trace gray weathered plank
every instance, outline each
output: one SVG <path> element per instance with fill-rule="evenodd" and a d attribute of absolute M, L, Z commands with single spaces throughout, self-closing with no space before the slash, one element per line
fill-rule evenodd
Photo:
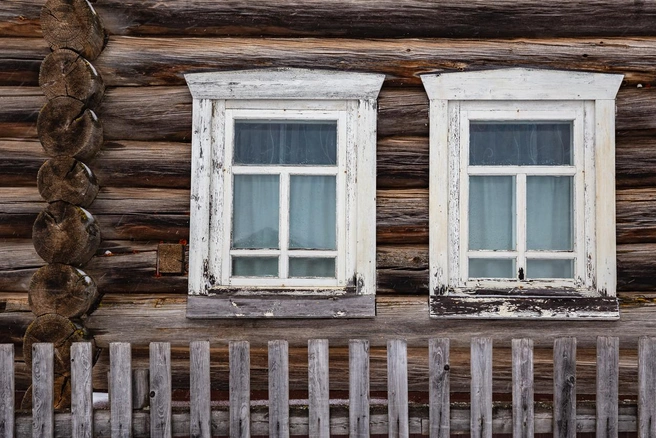
<path fill-rule="evenodd" d="M 534 408 L 533 365 L 533 341 L 529 339 L 513 339 L 512 344 L 512 386 L 513 408 L 513 438 L 522 438 L 526 437 L 530 438 L 534 436 Z"/>
<path fill-rule="evenodd" d="M 49 343 L 34 343 L 32 349 L 32 377 L 33 381 L 32 386 L 32 436 L 35 438 L 54 437 L 54 351 L 53 344 Z"/>
<path fill-rule="evenodd" d="M 615 337 L 600 337 L 597 338 L 597 386 L 596 405 L 597 409 L 596 434 L 597 438 L 616 438 L 618 435 L 618 390 L 619 368 L 619 338 Z"/>
<path fill-rule="evenodd" d="M 269 436 L 278 438 L 281 437 L 289 437 L 289 376 L 288 353 L 288 342 L 283 340 L 276 340 L 268 342 L 269 391 Z"/>
<path fill-rule="evenodd" d="M 90 438 L 94 436 L 93 408 L 92 367 L 93 369 L 92 348 L 92 344 L 88 342 L 83 342 L 79 343 L 74 343 L 71 347 L 71 398 L 72 434 L 73 438 Z"/>
<path fill-rule="evenodd" d="M 652 438 L 656 437 L 656 397 L 653 395 L 656 394 L 656 338 L 652 337 L 642 337 L 639 339 L 638 352 L 638 381 L 639 385 L 638 404 L 638 434 L 639 438 Z"/>
<path fill-rule="evenodd" d="M 407 342 L 404 340 L 388 340 L 387 345 L 388 392 L 388 436 L 393 437 L 409 437 L 408 393 L 407 349 Z"/>
<path fill-rule="evenodd" d="M 429 433 L 431 438 L 448 438 L 450 435 L 450 379 L 449 348 L 450 340 L 444 339 L 429 339 L 429 396 L 430 402 L 429 413 L 430 429 Z"/>
<path fill-rule="evenodd" d="M 110 394 L 111 424 L 111 438 L 128 438 L 132 436 L 132 384 L 131 361 L 131 347 L 129 343 L 110 343 L 110 379 L 109 386 Z"/>
<path fill-rule="evenodd" d="M 149 376 L 150 374 L 148 368 L 136 368 L 132 370 L 132 391 L 133 409 L 137 410 L 147 408 L 150 403 L 150 398 L 149 394 L 150 390 Z"/>
<path fill-rule="evenodd" d="M 492 338 L 471 338 L 471 345 L 471 437 L 492 438 Z"/>
<path fill-rule="evenodd" d="M 152 437 L 163 438 L 170 438 L 172 433 L 171 418 L 171 397 L 172 393 L 171 370 L 170 344 L 162 342 L 154 342 L 149 345 L 150 361 L 150 427 L 151 425 L 150 433 Z"/>
<path fill-rule="evenodd" d="M 554 391 L 553 412 L 553 436 L 556 438 L 575 438 L 577 430 L 576 405 L 576 352 L 577 342 L 576 338 L 570 337 L 554 339 L 553 356 L 554 367 L 553 372 Z"/>
<path fill-rule="evenodd" d="M 14 368 L 14 344 L 2 344 L 0 347 L 0 438 L 13 438 L 14 434 L 14 410 L 15 398 L 14 393 L 15 389 Z"/>
<path fill-rule="evenodd" d="M 231 341 L 229 344 L 229 364 L 230 368 L 229 377 L 230 426 L 230 437 L 235 438 L 246 438 L 250 437 L 250 352 L 249 343 L 244 341 Z"/>
<path fill-rule="evenodd" d="M 330 436 L 329 383 L 329 342 L 325 339 L 313 339 L 308 341 L 308 383 L 309 435 L 313 437 L 326 438 Z"/>
<path fill-rule="evenodd" d="M 195 341 L 190 343 L 190 436 L 193 438 L 208 438 L 212 435 L 211 424 L 211 403 L 210 361 L 210 343 L 207 341 Z"/>
<path fill-rule="evenodd" d="M 351 438 L 358 437 L 369 437 L 370 432 L 369 417 L 369 341 L 365 340 L 349 340 L 349 434 Z"/>

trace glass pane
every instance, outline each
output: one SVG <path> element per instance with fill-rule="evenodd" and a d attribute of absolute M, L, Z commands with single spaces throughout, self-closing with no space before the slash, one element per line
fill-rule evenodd
<path fill-rule="evenodd" d="M 273 122 L 261 120 L 249 120 L 247 121 L 235 121 L 234 158 L 234 164 L 273 165 L 277 164 L 298 165 L 335 165 L 337 152 L 337 121 L 295 121 Z"/>
<path fill-rule="evenodd" d="M 322 277 L 335 278 L 335 258 L 301 258 L 293 257 L 289 259 L 289 277 Z"/>
<path fill-rule="evenodd" d="M 571 165 L 573 161 L 571 141 L 571 135 L 572 127 L 571 122 L 470 122 L 470 165 Z"/>
<path fill-rule="evenodd" d="M 279 242 L 278 234 L 279 228 L 279 175 L 235 175 L 234 180 L 232 234 L 232 248 L 247 248 L 251 249 L 266 248 L 279 248 Z"/>
<path fill-rule="evenodd" d="M 298 249 L 327 249 L 332 250 L 336 249 L 336 176 L 291 176 L 290 181 L 289 248 Z"/>
<path fill-rule="evenodd" d="M 550 259 L 527 259 L 527 278 L 538 279 L 563 278 L 573 278 L 573 268 L 574 262 L 570 259 L 566 260 Z"/>
<path fill-rule="evenodd" d="M 515 259 L 499 259 L 477 258 L 469 258 L 469 278 L 503 278 L 507 279 L 516 277 L 515 263 Z"/>
<path fill-rule="evenodd" d="M 532 250 L 573 250 L 573 177 L 543 176 L 527 176 L 527 249 Z"/>
<path fill-rule="evenodd" d="M 278 257 L 232 257 L 232 276 L 251 277 L 278 277 Z"/>
<path fill-rule="evenodd" d="M 516 238 L 515 228 L 515 176 L 471 176 L 469 180 L 469 250 L 510 250 L 515 249 Z"/>

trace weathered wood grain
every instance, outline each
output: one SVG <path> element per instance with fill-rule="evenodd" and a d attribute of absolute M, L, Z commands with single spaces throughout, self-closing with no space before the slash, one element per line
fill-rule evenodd
<path fill-rule="evenodd" d="M 14 356 L 14 344 L 1 344 L 0 347 L 0 438 L 13 438 L 15 422 L 14 418 L 15 400 Z"/>
<path fill-rule="evenodd" d="M 106 141 L 132 140 L 137 141 L 162 141 L 189 142 L 191 138 L 191 96 L 187 87 L 183 85 L 155 87 L 121 87 L 108 90 L 98 111 L 103 123 L 103 134 Z M 379 110 L 377 121 L 379 138 L 391 136 L 428 136 L 428 100 L 424 89 L 418 86 L 399 88 L 383 86 L 378 101 Z M 39 88 L 27 87 L 18 88 L 0 87 L 0 98 L 3 104 L 0 108 L 0 126 L 4 137 L 35 138 L 34 122 L 37 118 L 38 112 L 46 101 Z M 618 94 L 616 128 L 624 136 L 626 131 L 635 131 L 651 136 L 656 129 L 656 122 L 652 116 L 656 102 L 656 88 L 644 88 L 623 87 Z"/>
<path fill-rule="evenodd" d="M 137 368 L 133 366 L 132 373 L 132 397 L 133 409 L 142 409 L 147 408 L 150 404 L 150 372 L 149 368 Z M 150 363 L 150 352 L 148 352 L 148 367 Z M 132 358 L 134 365 L 134 354 Z"/>
<path fill-rule="evenodd" d="M 131 349 L 129 343 L 121 342 L 114 342 L 109 344 L 110 356 L 110 383 L 109 381 L 111 415 L 110 422 L 111 427 L 110 429 L 112 438 L 128 438 L 132 437 L 132 427 L 133 423 L 132 412 L 132 396 Z M 98 427 L 101 424 L 96 421 Z"/>
<path fill-rule="evenodd" d="M 40 195 L 48 202 L 63 201 L 84 207 L 88 207 L 94 201 L 99 189 L 98 183 L 91 169 L 83 163 L 70 157 L 59 157 L 48 160 L 44 163 L 39 170 L 37 177 L 37 185 Z"/>
<path fill-rule="evenodd" d="M 54 437 L 54 370 L 53 362 L 54 349 L 52 344 L 46 343 L 35 343 L 32 347 L 32 436 L 35 438 L 50 438 Z"/>
<path fill-rule="evenodd" d="M 619 399 L 618 395 L 619 353 L 619 338 L 615 337 L 611 337 L 599 336 L 597 340 L 597 384 L 596 407 L 597 411 L 596 432 L 598 438 L 616 438 L 618 433 L 618 403 Z"/>
<path fill-rule="evenodd" d="M 42 267 L 35 273 L 30 282 L 28 298 L 31 310 L 37 317 L 50 313 L 55 313 L 68 318 L 77 318 L 89 311 L 99 298 L 96 283 L 83 271 L 70 265 L 56 264 L 49 264 Z"/>
<path fill-rule="evenodd" d="M 67 48 L 74 50 L 90 60 L 95 60 L 103 49 L 105 42 L 105 32 L 99 17 L 91 5 L 87 0 L 47 0 L 40 15 L 43 36 L 53 50 Z"/>
<path fill-rule="evenodd" d="M 513 364 L 512 368 L 513 380 L 512 390 L 513 408 L 513 438 L 534 437 L 534 394 L 533 361 L 533 341 L 530 339 L 512 339 L 512 348 Z"/>
<path fill-rule="evenodd" d="M 288 350 L 288 342 L 284 340 L 274 340 L 268 342 L 268 363 L 269 385 L 268 397 L 269 403 L 269 436 L 279 438 L 289 437 L 289 373 Z"/>
<path fill-rule="evenodd" d="M 566 1 L 551 2 L 547 5 L 537 0 L 525 0 L 509 3 L 501 1 L 488 1 L 482 4 L 469 4 L 453 0 L 436 3 L 417 0 L 406 0 L 398 2 L 387 0 L 372 4 L 366 1 L 339 1 L 328 4 L 317 0 L 294 4 L 266 2 L 262 0 L 213 5 L 199 1 L 169 1 L 163 4 L 155 1 L 127 1 L 109 0 L 94 4 L 108 32 L 114 35 L 178 35 L 182 36 L 199 35 L 231 36 L 236 35 L 269 36 L 346 36 L 375 38 L 394 37 L 470 37 L 475 35 L 480 38 L 529 36 L 542 37 L 569 36 L 610 36 L 653 35 L 655 31 L 654 20 L 656 9 L 651 3 L 629 4 L 620 8 L 617 3 L 610 0 L 598 0 L 575 6 Z M 38 20 L 41 5 L 37 0 L 15 0 L 8 3 L 0 15 L 0 36 L 42 37 Z"/>
<path fill-rule="evenodd" d="M 55 351 L 54 360 L 54 373 L 63 376 L 70 376 L 70 348 L 73 343 L 84 341 L 88 336 L 88 332 L 78 323 L 56 314 L 47 314 L 38 317 L 32 321 L 25 332 L 23 344 L 23 359 L 28 366 L 33 366 L 33 345 L 40 343 L 50 343 L 54 344 Z"/>
<path fill-rule="evenodd" d="M 554 340 L 553 353 L 553 393 L 554 397 L 553 402 L 553 421 L 554 437 L 565 438 L 575 438 L 577 430 L 576 403 L 577 383 L 576 365 L 577 343 L 576 338 L 570 337 L 565 338 L 558 338 Z"/>
<path fill-rule="evenodd" d="M 189 435 L 194 438 L 208 438 L 212 436 L 211 413 L 211 407 L 210 403 L 211 399 L 210 358 L 210 343 L 206 341 L 192 341 L 190 345 L 190 406 Z"/>
<path fill-rule="evenodd" d="M 250 347 L 248 342 L 244 341 L 231 341 L 229 345 L 230 352 L 229 359 L 230 371 L 229 380 L 230 394 L 229 392 L 230 404 L 230 411 L 229 432 L 231 438 L 245 438 L 250 437 L 251 431 L 250 392 Z"/>
<path fill-rule="evenodd" d="M 171 375 L 170 352 L 170 344 L 165 342 L 151 342 L 149 347 L 150 353 L 150 430 L 151 436 L 159 438 L 170 438 L 172 431 L 171 423 L 172 395 Z"/>
<path fill-rule="evenodd" d="M 449 346 L 450 342 L 448 338 L 429 339 L 429 419 L 430 423 L 429 428 L 429 433 L 432 438 L 445 438 L 450 436 L 450 370 L 451 370 Z"/>
<path fill-rule="evenodd" d="M 81 160 L 87 160 L 94 156 L 102 146 L 103 140 L 103 130 L 102 125 L 94 111 L 86 107 L 84 103 L 74 98 L 63 96 L 50 99 L 39 113 L 37 121 L 37 129 L 40 141 L 47 154 L 53 157 L 62 156 L 68 156 L 77 158 Z"/>
<path fill-rule="evenodd" d="M 471 436 L 491 438 L 492 434 L 492 344 L 492 338 L 471 338 L 471 388 L 470 392 L 471 400 Z"/>
<path fill-rule="evenodd" d="M 638 399 L 638 436 L 641 438 L 651 438 L 656 436 L 656 397 L 653 396 L 656 389 L 656 369 L 653 364 L 656 363 L 656 338 L 644 336 L 640 338 L 638 350 L 638 382 L 639 386 Z"/>
<path fill-rule="evenodd" d="M 349 345 L 349 437 L 356 438 L 368 437 L 370 433 L 370 407 L 369 392 L 370 388 L 369 379 L 369 340 L 358 340 L 350 339 Z"/>
<path fill-rule="evenodd" d="M 315 437 L 326 438 L 330 436 L 330 408 L 329 403 L 330 399 L 329 388 L 329 342 L 325 339 L 309 339 L 308 344 L 308 428 L 309 435 Z"/>
<path fill-rule="evenodd" d="M 46 57 L 41 65 L 39 76 L 39 84 L 48 99 L 63 96 L 71 97 L 86 103 L 90 108 L 95 108 L 101 100 L 104 92 L 104 84 L 100 75 L 90 62 L 73 50 L 61 49 L 54 51 Z"/>
<path fill-rule="evenodd" d="M 92 347 L 92 343 L 76 343 L 71 346 L 71 428 L 72 438 L 94 438 L 93 405 L 93 399 L 92 367 L 93 369 Z"/>
<path fill-rule="evenodd" d="M 48 263 L 60 263 L 81 266 L 91 259 L 100 245 L 101 239 L 100 228 L 92 215 L 83 208 L 62 201 L 58 201 L 48 205 L 37 217 L 34 223 L 32 235 L 35 249 L 38 255 Z"/>
<path fill-rule="evenodd" d="M 393 437 L 409 437 L 408 390 L 407 351 L 407 344 L 405 340 L 388 340 L 387 345 L 388 411 L 388 436 Z"/>

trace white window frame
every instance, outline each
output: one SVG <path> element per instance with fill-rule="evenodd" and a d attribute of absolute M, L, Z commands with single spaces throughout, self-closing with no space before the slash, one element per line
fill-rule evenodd
<path fill-rule="evenodd" d="M 614 113 L 615 97 L 624 76 L 605 74 L 513 68 L 509 69 L 422 75 L 422 79 L 430 100 L 430 231 L 430 313 L 432 317 L 461 318 L 493 318 L 616 319 L 620 317 L 616 294 Z M 467 205 L 469 173 L 513 173 L 509 171 L 554 174 L 555 167 L 541 168 L 529 166 L 469 166 L 469 120 L 532 120 L 573 121 L 574 165 L 561 171 L 574 173 L 574 208 L 575 246 L 573 254 L 576 259 L 574 279 L 529 281 L 469 279 L 467 273 L 468 211 L 461 205 Z M 520 253 L 525 242 L 525 229 L 520 229 L 522 218 L 518 217 L 517 243 Z M 525 193 L 517 193 L 516 198 L 525 197 Z"/>
<path fill-rule="evenodd" d="M 246 71 L 185 74 L 193 98 L 192 181 L 190 213 L 189 290 L 187 318 L 265 317 L 298 318 L 323 317 L 375 317 L 376 274 L 375 269 L 375 214 L 376 100 L 385 75 L 297 69 L 269 69 Z M 305 174 L 333 174 L 337 176 L 337 251 L 324 252 L 336 255 L 337 278 L 251 278 L 230 276 L 231 254 L 273 252 L 284 257 L 286 250 L 231 250 L 232 206 L 232 178 L 235 173 L 255 173 Z M 337 120 L 338 150 L 338 166 L 245 166 L 232 164 L 234 119 L 319 120 Z M 281 208 L 289 199 L 284 183 L 281 192 Z M 288 227 L 281 226 L 279 231 L 284 245 Z M 280 224 L 287 220 L 288 212 L 280 208 Z"/>

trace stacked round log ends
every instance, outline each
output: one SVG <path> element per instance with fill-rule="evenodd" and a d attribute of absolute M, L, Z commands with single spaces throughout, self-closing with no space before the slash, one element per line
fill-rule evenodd
<path fill-rule="evenodd" d="M 107 41 L 107 36 L 102 25 L 100 18 L 87 0 L 48 0 L 42 9 L 40 18 L 44 38 L 53 50 L 64 48 L 71 49 L 92 61 L 100 55 Z"/>
<path fill-rule="evenodd" d="M 99 247 L 101 240 L 100 230 L 99 226 L 91 214 L 83 208 L 63 201 L 58 201 L 52 203 L 38 215 L 33 227 L 32 239 L 37 254 L 48 263 L 57 263 L 81 266 L 91 259 Z"/>

